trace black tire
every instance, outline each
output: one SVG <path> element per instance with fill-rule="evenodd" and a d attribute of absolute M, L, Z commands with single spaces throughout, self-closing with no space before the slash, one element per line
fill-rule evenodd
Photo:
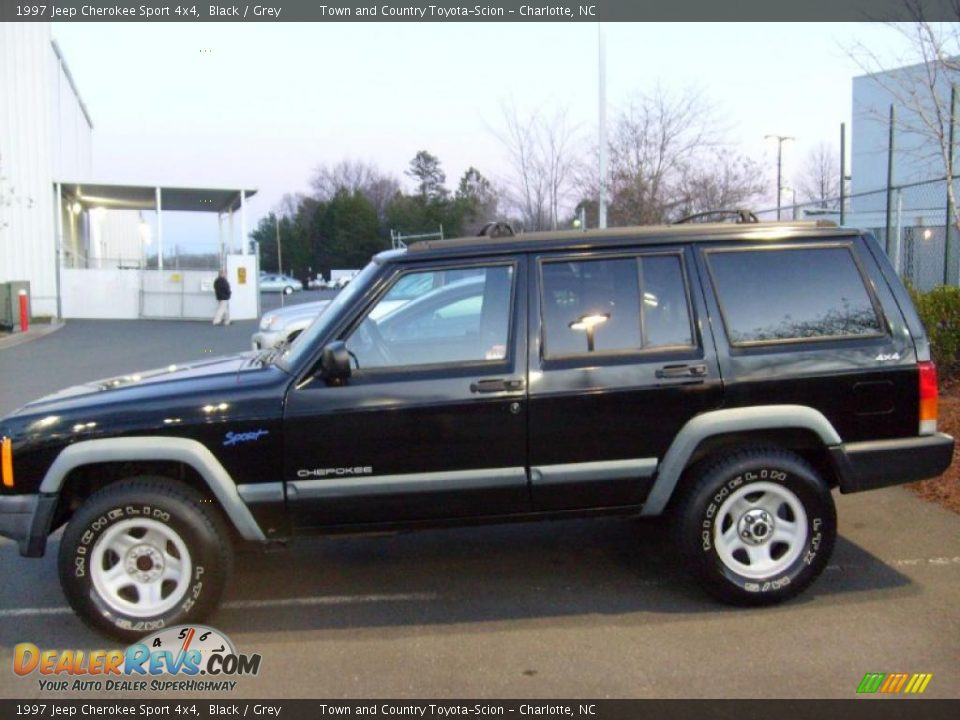
<path fill-rule="evenodd" d="M 228 529 L 212 503 L 191 487 L 162 477 L 137 477 L 111 484 L 92 495 L 76 512 L 67 526 L 60 543 L 59 570 L 61 585 L 70 605 L 85 622 L 96 630 L 121 640 L 132 641 L 161 628 L 200 621 L 216 607 L 232 570 L 233 550 Z M 108 571 L 125 564 L 118 574 L 128 586 L 114 591 L 97 589 L 107 583 Z M 154 602 L 140 597 L 135 580 L 157 584 L 159 597 Z M 182 571 L 177 579 L 166 579 L 166 570 L 174 567 L 175 562 Z M 133 544 L 123 557 L 110 542 L 115 537 L 118 548 Z M 129 613 L 123 608 L 130 603 L 143 605 Z M 164 542 L 149 542 L 148 531 L 155 537 Z M 100 561 L 100 570 L 95 570 L 95 559 Z M 149 567 L 140 567 L 141 558 Z"/>
<path fill-rule="evenodd" d="M 294 290 L 291 286 L 288 286 L 284 287 L 283 292 L 284 295 L 288 295 L 292 294 Z"/>
<path fill-rule="evenodd" d="M 837 532 L 836 512 L 830 489 L 809 464 L 793 453 L 777 448 L 762 447 L 738 450 L 696 470 L 686 492 L 680 499 L 674 524 L 677 542 L 688 570 L 710 595 L 728 604 L 751 606 L 775 604 L 796 596 L 811 584 L 823 570 L 832 554 Z M 782 534 L 788 537 L 782 542 L 776 542 Z"/>

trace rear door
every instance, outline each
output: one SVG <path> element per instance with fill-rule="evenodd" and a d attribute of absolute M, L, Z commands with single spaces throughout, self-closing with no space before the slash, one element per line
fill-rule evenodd
<path fill-rule="evenodd" d="M 691 249 L 677 245 L 606 253 L 541 254 L 531 265 L 530 406 L 529 456 L 533 504 L 538 511 L 641 505 L 649 490 L 656 468 L 679 429 L 694 415 L 718 407 L 722 397 L 721 378 Z"/>

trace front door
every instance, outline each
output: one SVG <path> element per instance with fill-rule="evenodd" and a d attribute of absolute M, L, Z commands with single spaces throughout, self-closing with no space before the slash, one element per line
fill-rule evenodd
<path fill-rule="evenodd" d="M 722 399 L 722 384 L 704 304 L 690 250 L 682 247 L 662 247 L 609 253 L 544 254 L 531 265 L 531 317 L 539 317 L 539 328 L 530 328 L 530 417 L 529 458 L 533 504 L 537 511 L 633 506 L 642 504 L 652 484 L 659 463 L 676 434 L 687 421 L 699 413 L 718 407 Z"/>
<path fill-rule="evenodd" d="M 466 261 L 396 269 L 375 301 L 345 324 L 338 338 L 345 341 L 355 369 L 344 385 L 328 385 L 319 377 L 308 378 L 289 391 L 285 413 L 287 499 L 299 527 L 386 523 L 515 513 L 529 510 L 526 469 L 526 334 L 524 258 Z"/>

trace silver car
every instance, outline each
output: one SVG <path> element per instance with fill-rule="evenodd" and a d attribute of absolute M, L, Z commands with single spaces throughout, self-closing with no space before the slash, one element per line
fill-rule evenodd
<path fill-rule="evenodd" d="M 257 350 L 273 348 L 284 340 L 292 341 L 329 305 L 330 300 L 319 301 L 292 305 L 265 313 L 261 319 L 258 332 L 254 333 L 251 340 L 253 349 Z"/>
<path fill-rule="evenodd" d="M 295 291 L 302 290 L 302 282 L 294 278 L 280 274 L 262 274 L 259 279 L 260 292 L 281 292 L 286 295 L 288 295 Z"/>

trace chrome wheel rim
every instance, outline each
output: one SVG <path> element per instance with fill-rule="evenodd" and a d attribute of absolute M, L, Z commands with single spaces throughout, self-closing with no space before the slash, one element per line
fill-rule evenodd
<path fill-rule="evenodd" d="M 125 519 L 109 527 L 95 543 L 91 554 L 90 571 L 93 586 L 101 598 L 111 609 L 130 616 L 151 617 L 163 614 L 173 608 L 186 594 L 192 572 L 192 563 L 186 545 L 180 536 L 168 526 L 154 519 Z"/>
<path fill-rule="evenodd" d="M 756 482 L 738 488 L 721 505 L 717 513 L 714 528 L 714 544 L 718 555 L 725 566 L 739 575 L 753 579 L 771 578 L 785 571 L 800 557 L 806 544 L 808 532 L 807 516 L 800 500 L 793 492 L 778 483 Z"/>

